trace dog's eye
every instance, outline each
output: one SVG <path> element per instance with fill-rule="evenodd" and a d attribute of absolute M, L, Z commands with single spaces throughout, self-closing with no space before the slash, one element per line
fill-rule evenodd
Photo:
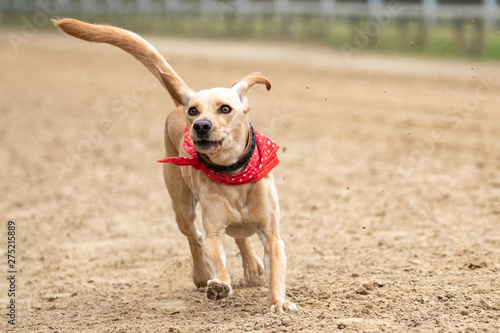
<path fill-rule="evenodd" d="M 194 107 L 190 107 L 192 108 L 189 108 L 188 113 L 189 116 L 196 116 L 198 114 L 198 110 Z"/>
<path fill-rule="evenodd" d="M 230 106 L 226 105 L 222 105 L 219 109 L 219 110 L 221 113 L 225 113 L 226 114 L 231 112 L 232 110 L 232 108 Z"/>

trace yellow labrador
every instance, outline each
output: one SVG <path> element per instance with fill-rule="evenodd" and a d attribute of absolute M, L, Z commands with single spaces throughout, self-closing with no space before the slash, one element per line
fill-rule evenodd
<path fill-rule="evenodd" d="M 71 19 L 54 20 L 54 24 L 67 34 L 88 41 L 112 44 L 131 54 L 145 66 L 169 92 L 176 105 L 175 109 L 168 115 L 165 128 L 166 159 L 159 161 L 164 163 L 164 177 L 180 231 L 187 237 L 193 259 L 193 281 L 197 287 L 206 287 L 206 296 L 213 301 L 224 298 L 232 293 L 231 281 L 225 267 L 225 257 L 223 242 L 225 234 L 233 236 L 242 256 L 245 282 L 249 285 L 261 285 L 265 269 L 268 286 L 268 303 L 271 311 L 278 312 L 297 310 L 296 305 L 286 299 L 285 286 L 286 260 L 284 246 L 279 234 L 279 221 L 280 217 L 277 192 L 271 170 L 278 162 L 276 155 L 278 145 L 252 127 L 248 120 L 249 105 L 246 92 L 255 84 L 263 84 L 270 90 L 270 82 L 260 73 L 253 73 L 235 82 L 231 88 L 214 88 L 196 92 L 190 89 L 155 48 L 135 33 L 107 25 L 94 25 Z M 258 234 L 264 246 L 264 265 L 253 250 L 249 239 L 254 233 Z M 201 207 L 203 227 L 205 231 L 205 237 L 197 230 L 195 206 L 199 203 Z"/>

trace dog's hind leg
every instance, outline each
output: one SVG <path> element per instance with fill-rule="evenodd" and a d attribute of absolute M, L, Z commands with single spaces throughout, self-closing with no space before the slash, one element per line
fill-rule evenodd
<path fill-rule="evenodd" d="M 244 273 L 245 284 L 250 287 L 261 286 L 265 284 L 265 276 L 264 267 L 262 262 L 253 249 L 250 242 L 250 238 L 236 238 L 235 241 L 239 249 L 241 254 Z"/>

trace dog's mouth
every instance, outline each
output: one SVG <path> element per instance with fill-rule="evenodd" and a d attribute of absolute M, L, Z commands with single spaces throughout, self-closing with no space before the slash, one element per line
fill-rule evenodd
<path fill-rule="evenodd" d="M 219 149 L 222 146 L 224 139 L 217 141 L 203 140 L 193 141 L 196 150 L 201 151 L 215 151 Z"/>

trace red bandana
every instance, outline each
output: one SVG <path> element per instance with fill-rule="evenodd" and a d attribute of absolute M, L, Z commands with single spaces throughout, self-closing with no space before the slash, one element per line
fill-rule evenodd
<path fill-rule="evenodd" d="M 279 162 L 276 153 L 280 147 L 275 142 L 263 134 L 254 129 L 256 146 L 250 160 L 242 172 L 235 174 L 226 174 L 218 173 L 210 169 L 201 162 L 189 134 L 187 126 L 184 133 L 184 148 L 191 156 L 190 158 L 182 157 L 171 157 L 157 161 L 163 163 L 167 162 L 182 166 L 191 166 L 197 170 L 202 170 L 212 181 L 225 185 L 241 185 L 260 180 L 270 172 Z"/>

